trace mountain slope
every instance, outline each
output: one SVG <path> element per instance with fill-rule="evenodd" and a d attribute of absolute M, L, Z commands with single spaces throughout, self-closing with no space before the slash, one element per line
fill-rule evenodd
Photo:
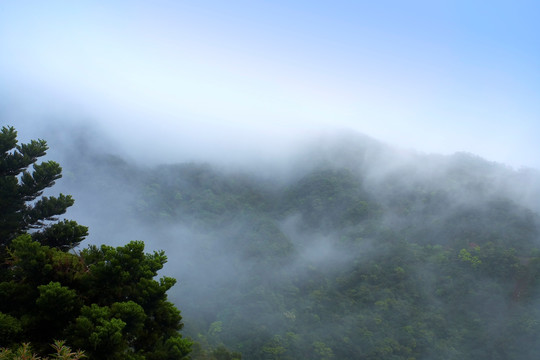
<path fill-rule="evenodd" d="M 215 165 L 190 163 L 142 167 L 112 156 L 90 151 L 73 156 L 64 166 L 70 175 L 63 185 L 86 206 L 78 207 L 80 222 L 91 221 L 90 228 L 101 229 L 92 236 L 141 237 L 155 248 L 164 248 L 171 258 L 167 271 L 180 281 L 172 297 L 183 310 L 187 334 L 212 347 L 221 344 L 242 353 L 246 359 L 382 359 L 527 359 L 540 350 L 535 340 L 540 333 L 539 293 L 540 263 L 540 230 L 538 173 L 533 170 L 519 171 L 467 154 L 441 156 L 399 151 L 367 137 L 348 136 L 335 139 L 321 139 L 292 162 L 294 171 L 281 171 L 272 176 L 247 170 L 233 172 Z"/>

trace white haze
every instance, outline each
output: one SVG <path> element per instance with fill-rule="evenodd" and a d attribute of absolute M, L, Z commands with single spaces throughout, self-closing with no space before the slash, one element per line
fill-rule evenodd
<path fill-rule="evenodd" d="M 84 122 L 100 128 L 116 147 L 141 163 L 168 163 L 191 160 L 227 163 L 263 163 L 286 159 L 302 140 L 323 133 L 345 130 L 366 134 L 401 147 L 431 153 L 469 152 L 516 167 L 540 167 L 540 127 L 538 53 L 535 49 L 537 24 L 533 10 L 524 4 L 491 4 L 490 9 L 476 8 L 465 2 L 431 4 L 420 2 L 387 5 L 340 1 L 330 4 L 276 2 L 252 4 L 206 1 L 196 5 L 166 1 L 156 3 L 115 1 L 100 5 L 90 1 L 6 2 L 0 5 L 0 120 L 20 128 L 22 136 L 41 137 L 43 131 L 56 120 L 72 123 Z M 53 130 L 70 134 L 69 127 Z"/>

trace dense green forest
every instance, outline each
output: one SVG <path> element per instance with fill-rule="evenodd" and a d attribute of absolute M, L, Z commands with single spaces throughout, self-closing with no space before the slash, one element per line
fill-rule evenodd
<path fill-rule="evenodd" d="M 72 211 L 79 221 L 90 226 L 89 242 L 112 244 L 130 239 L 142 239 L 150 249 L 164 249 L 169 257 L 162 271 L 179 280 L 168 292 L 172 302 L 182 310 L 183 334 L 194 340 L 192 359 L 266 359 L 532 359 L 539 352 L 540 320 L 540 176 L 536 170 L 516 170 L 469 154 L 429 155 L 395 149 L 367 137 L 354 135 L 320 140 L 293 156 L 288 165 L 265 171 L 243 168 L 232 170 L 217 163 L 140 164 L 92 146 L 92 138 L 60 145 L 65 178 L 57 185 L 78 200 Z M 101 279 L 88 284 L 88 291 L 114 293 L 115 285 Z M 106 251 L 90 246 L 80 256 L 101 257 Z"/>

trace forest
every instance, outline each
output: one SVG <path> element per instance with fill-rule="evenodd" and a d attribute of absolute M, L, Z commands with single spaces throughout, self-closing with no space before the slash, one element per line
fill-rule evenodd
<path fill-rule="evenodd" d="M 194 162 L 143 164 L 107 150 L 83 132 L 66 142 L 47 141 L 62 167 L 52 161 L 33 166 L 33 172 L 24 170 L 45 154 L 44 141 L 15 147 L 13 132 L 4 127 L 1 139 L 1 219 L 0 346 L 12 349 L 28 342 L 38 354 L 50 354 L 54 340 L 63 340 L 71 349 L 81 349 L 89 359 L 360 359 L 534 359 L 540 351 L 540 176 L 536 169 L 516 169 L 466 153 L 438 155 L 398 149 L 363 135 L 353 134 L 317 139 L 275 169 L 231 168 L 219 163 Z M 66 211 L 85 227 L 61 216 Z M 49 196 L 48 191 L 73 195 Z"/>

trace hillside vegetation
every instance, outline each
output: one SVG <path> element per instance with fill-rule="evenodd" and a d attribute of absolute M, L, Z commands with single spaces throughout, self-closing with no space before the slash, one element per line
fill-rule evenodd
<path fill-rule="evenodd" d="M 223 345 L 249 359 L 528 359 L 540 351 L 537 339 L 540 334 L 540 257 L 539 176 L 535 170 L 516 170 L 467 154 L 441 156 L 399 151 L 364 136 L 347 136 L 335 139 L 323 139 L 293 159 L 291 168 L 274 172 L 232 171 L 214 164 L 185 163 L 144 167 L 98 151 L 73 152 L 66 162 L 67 180 L 62 184 L 86 205 L 78 210 L 83 218 L 97 225 L 93 238 L 116 234 L 144 236 L 153 247 L 165 248 L 170 259 L 166 271 L 181 281 L 172 291 L 172 299 L 183 311 L 186 334 L 199 342 L 192 355 L 194 359 L 206 357 L 204 349 Z"/>

